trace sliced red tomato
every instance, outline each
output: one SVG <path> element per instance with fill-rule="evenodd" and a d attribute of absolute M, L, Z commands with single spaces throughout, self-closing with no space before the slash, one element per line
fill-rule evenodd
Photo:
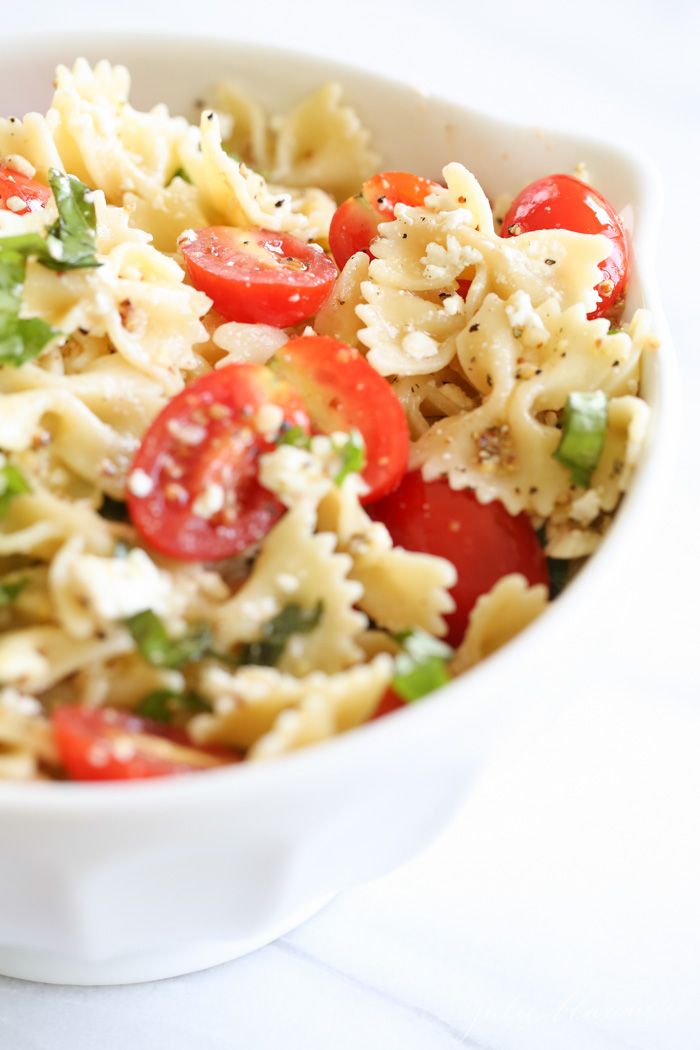
<path fill-rule="evenodd" d="M 544 229 L 564 229 L 587 234 L 602 234 L 610 240 L 610 254 L 599 266 L 602 273 L 602 281 L 596 288 L 601 301 L 588 316 L 594 318 L 608 313 L 624 292 L 628 270 L 628 251 L 624 227 L 620 218 L 612 206 L 602 195 L 580 180 L 566 174 L 555 174 L 537 180 L 523 189 L 514 200 L 503 222 L 502 236 L 507 237 Z"/>
<path fill-rule="evenodd" d="M 370 720 L 377 719 L 403 707 L 406 705 L 406 701 L 401 697 L 389 686 L 383 695 L 375 711 Z"/>
<path fill-rule="evenodd" d="M 371 507 L 370 516 L 386 525 L 395 544 L 407 549 L 444 557 L 455 566 L 458 578 L 451 592 L 456 604 L 456 610 L 446 617 L 448 628 L 447 642 L 456 646 L 462 639 L 475 603 L 479 596 L 489 591 L 503 575 L 520 572 L 532 584 L 548 584 L 546 560 L 529 519 L 525 514 L 512 517 L 499 501 L 481 505 L 470 490 L 453 491 L 445 479 L 426 482 L 418 471 L 405 476 L 397 490 Z"/>
<path fill-rule="evenodd" d="M 334 263 L 318 246 L 304 242 L 288 234 L 255 229 L 240 229 L 223 226 L 213 226 L 197 231 L 193 239 L 183 238 L 179 243 L 192 284 L 212 299 L 216 309 L 228 320 L 251 323 L 264 323 L 280 327 L 294 325 L 313 316 L 329 296 L 337 273 Z"/>
<path fill-rule="evenodd" d="M 388 493 L 398 485 L 407 468 L 409 448 L 409 432 L 403 408 L 387 381 L 371 367 L 360 352 L 331 337 L 305 336 L 287 342 L 269 362 L 270 366 L 300 392 L 314 425 L 322 432 L 347 431 L 355 427 L 363 436 L 367 461 L 362 477 L 370 488 L 362 501 L 368 503 Z"/>
<path fill-rule="evenodd" d="M 267 533 L 284 511 L 283 505 L 258 482 L 258 460 L 261 453 L 271 450 L 281 427 L 300 427 L 308 434 L 310 422 L 299 395 L 264 365 L 234 364 L 200 377 L 169 402 L 150 426 L 132 463 L 128 484 L 128 507 L 131 519 L 146 543 L 162 553 L 178 559 L 214 561 L 242 553 Z"/>
<path fill-rule="evenodd" d="M 235 753 L 226 756 L 195 748 L 185 732 L 120 711 L 107 708 L 91 709 L 73 705 L 62 705 L 53 710 L 52 722 L 57 749 L 62 764 L 71 780 L 86 781 L 126 780 L 168 776 L 180 773 L 196 772 L 241 760 Z"/>
<path fill-rule="evenodd" d="M 401 203 L 414 207 L 422 205 L 426 197 L 439 188 L 439 184 L 408 172 L 381 172 L 363 183 L 362 191 L 341 204 L 332 217 L 329 233 L 329 244 L 338 267 L 342 269 L 351 255 L 359 251 L 369 251 L 371 243 L 377 236 L 377 228 L 380 222 L 387 222 L 393 219 L 396 204 Z"/>
<path fill-rule="evenodd" d="M 40 207 L 43 208 L 51 197 L 51 189 L 35 180 L 7 166 L 0 166 L 0 208 L 11 211 L 19 215 L 25 214 Z"/>

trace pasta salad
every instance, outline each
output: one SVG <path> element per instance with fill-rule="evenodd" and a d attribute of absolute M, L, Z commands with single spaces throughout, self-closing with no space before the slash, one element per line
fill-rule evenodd
<path fill-rule="evenodd" d="M 159 105 L 145 113 L 131 106 L 126 68 L 82 60 L 58 69 L 49 112 L 0 120 L 0 778 L 118 780 L 200 771 L 246 760 L 263 760 L 323 740 L 424 697 L 488 656 L 535 619 L 600 541 L 629 482 L 645 438 L 649 411 L 639 394 L 641 358 L 657 346 L 645 310 L 622 322 L 628 259 L 624 225 L 609 203 L 579 176 L 553 174 L 492 205 L 475 176 L 459 161 L 431 173 L 384 172 L 369 135 L 335 83 L 325 85 L 284 115 L 269 116 L 231 82 L 217 85 L 194 124 Z"/>

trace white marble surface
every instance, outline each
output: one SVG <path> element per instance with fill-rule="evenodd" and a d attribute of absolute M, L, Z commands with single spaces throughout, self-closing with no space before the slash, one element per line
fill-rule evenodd
<path fill-rule="evenodd" d="M 559 2 L 476 4 L 468 0 L 445 0 L 437 7 L 406 0 L 399 6 L 361 1 L 337 10 L 329 3 L 242 5 L 216 0 L 200 5 L 170 2 L 166 13 L 150 0 L 120 0 L 119 4 L 28 2 L 3 8 L 3 39 L 37 29 L 185 28 L 289 45 L 346 57 L 497 113 L 621 139 L 649 152 L 662 172 L 667 194 L 666 220 L 660 247 L 661 285 L 683 367 L 686 419 L 671 507 L 637 572 L 638 587 L 614 608 L 597 610 L 595 628 L 606 635 L 605 655 L 590 668 L 590 680 L 552 725 L 531 721 L 497 757 L 451 829 L 420 859 L 391 876 L 347 894 L 295 933 L 246 959 L 197 975 L 142 987 L 103 989 L 53 988 L 0 979 L 0 1050 L 228 1050 L 234 1048 L 433 1050 L 455 1046 L 509 1050 L 688 1050 L 700 1040 L 700 921 L 698 817 L 700 794 L 700 675 L 698 671 L 697 438 L 695 405 L 700 397 L 700 339 L 697 334 L 698 258 L 693 229 L 700 151 L 698 144 L 700 5 L 695 0 Z M 562 666 L 562 696 L 571 692 Z"/>

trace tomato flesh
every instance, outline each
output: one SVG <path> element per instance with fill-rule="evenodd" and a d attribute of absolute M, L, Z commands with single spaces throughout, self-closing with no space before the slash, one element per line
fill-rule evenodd
<path fill-rule="evenodd" d="M 587 234 L 602 234 L 610 240 L 610 254 L 599 266 L 603 279 L 596 289 L 601 300 L 588 317 L 594 318 L 608 313 L 623 294 L 628 274 L 628 252 L 625 231 L 621 220 L 612 206 L 602 195 L 580 180 L 566 174 L 555 174 L 535 181 L 523 189 L 513 202 L 503 222 L 502 236 L 506 237 L 544 229 L 564 229 Z"/>
<path fill-rule="evenodd" d="M 180 773 L 197 772 L 239 760 L 240 756 L 233 753 L 226 756 L 195 748 L 185 732 L 128 713 L 107 708 L 92 709 L 74 705 L 63 705 L 56 708 L 51 716 L 56 744 L 61 762 L 71 780 L 87 781 L 129 780 L 168 776 Z"/>
<path fill-rule="evenodd" d="M 308 319 L 318 311 L 330 294 L 337 272 L 335 265 L 318 246 L 306 243 L 288 234 L 254 229 L 244 230 L 221 225 L 198 230 L 193 239 L 183 238 L 179 243 L 192 284 L 211 298 L 216 309 L 228 320 L 249 323 L 264 323 L 280 327 L 291 326 Z"/>
<path fill-rule="evenodd" d="M 400 482 L 407 469 L 409 449 L 409 431 L 403 408 L 387 381 L 372 368 L 360 352 L 331 337 L 303 336 L 289 342 L 279 350 L 270 362 L 270 366 L 300 392 L 314 425 L 322 432 L 347 431 L 354 427 L 362 433 L 366 454 L 366 465 L 362 475 L 370 491 L 361 499 L 365 503 L 371 502 L 392 491 Z"/>
<path fill-rule="evenodd" d="M 391 221 L 394 217 L 394 209 L 399 202 L 413 207 L 422 205 L 426 197 L 439 188 L 438 184 L 426 178 L 409 173 L 392 171 L 377 174 L 363 183 L 361 193 L 344 201 L 335 212 L 330 224 L 329 241 L 331 250 L 338 267 L 342 269 L 351 255 L 359 251 L 367 251 L 371 257 L 370 245 L 376 237 L 379 223 Z"/>
<path fill-rule="evenodd" d="M 285 382 L 263 365 L 234 364 L 200 377 L 169 402 L 150 426 L 132 463 L 128 484 L 127 502 L 131 519 L 145 542 L 163 554 L 183 560 L 214 561 L 240 554 L 262 538 L 285 511 L 281 502 L 258 482 L 258 456 L 274 447 L 275 438 L 282 427 L 299 427 L 309 433 L 309 420 L 301 399 Z"/>
<path fill-rule="evenodd" d="M 23 174 L 7 166 L 0 166 L 0 209 L 10 210 L 19 215 L 23 215 L 30 211 L 45 207 L 52 194 L 50 188 Z"/>
<path fill-rule="evenodd" d="M 457 609 L 446 617 L 448 626 L 447 642 L 455 646 L 461 642 L 473 608 L 479 596 L 489 591 L 503 575 L 520 572 L 531 584 L 548 584 L 546 559 L 528 517 L 524 514 L 512 517 L 499 501 L 481 505 L 472 491 L 453 491 L 445 479 L 425 482 L 419 472 L 408 473 L 396 491 L 370 508 L 371 517 L 386 524 L 395 544 L 410 550 L 441 556 L 454 564 L 458 580 L 451 591 Z"/>
<path fill-rule="evenodd" d="M 393 690 L 390 686 L 385 692 L 382 697 L 370 720 L 375 720 L 393 712 L 394 711 L 406 706 L 406 701 Z"/>

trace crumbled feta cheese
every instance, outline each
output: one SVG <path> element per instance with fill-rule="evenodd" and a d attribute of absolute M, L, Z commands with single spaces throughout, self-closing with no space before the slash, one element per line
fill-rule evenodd
<path fill-rule="evenodd" d="M 325 469 L 324 458 L 317 449 L 308 450 L 289 445 L 280 445 L 280 447 L 260 457 L 260 482 L 267 489 L 275 493 L 287 507 L 305 503 L 315 507 L 331 486 L 332 482 Z M 326 438 L 329 452 L 333 455 L 329 440 Z M 314 444 L 319 440 L 315 437 Z"/>
<path fill-rule="evenodd" d="M 411 357 L 417 360 L 423 359 L 434 356 L 438 351 L 438 345 L 435 339 L 423 332 L 415 331 L 407 334 L 402 341 L 402 349 Z"/>
<path fill-rule="evenodd" d="M 15 213 L 23 211 L 27 208 L 27 203 L 19 196 L 14 195 L 7 198 L 5 203 L 7 208 L 11 211 Z"/>
<path fill-rule="evenodd" d="M 191 243 L 195 241 L 197 236 L 195 231 L 191 228 L 187 228 L 181 233 L 177 239 L 178 244 L 183 243 Z"/>
<path fill-rule="evenodd" d="M 201 425 L 194 423 L 188 423 L 174 418 L 167 421 L 167 429 L 169 433 L 174 439 L 182 444 L 189 446 L 196 446 L 202 443 L 206 437 L 206 429 Z"/>
<path fill-rule="evenodd" d="M 12 687 L 0 688 L 0 707 L 4 708 L 25 716 L 31 717 L 40 715 L 43 709 L 41 703 L 34 697 L 23 693 Z"/>
<path fill-rule="evenodd" d="M 144 498 L 150 495 L 153 490 L 154 484 L 152 478 L 144 471 L 140 468 L 136 468 L 130 475 L 128 481 L 128 488 L 131 494 L 139 498 Z"/>
<path fill-rule="evenodd" d="M 259 409 L 255 417 L 255 427 L 266 441 L 273 441 L 277 435 L 284 420 L 284 411 L 280 406 L 273 404 L 266 404 Z"/>
<path fill-rule="evenodd" d="M 595 489 L 589 489 L 571 503 L 569 515 L 572 520 L 584 526 L 591 524 L 597 518 L 601 511 L 600 497 Z"/>
<path fill-rule="evenodd" d="M 279 589 L 285 594 L 292 594 L 299 588 L 299 581 L 297 577 L 289 573 L 280 573 L 277 576 L 275 581 Z"/>
<path fill-rule="evenodd" d="M 205 487 L 198 495 L 192 503 L 192 510 L 193 514 L 204 519 L 209 519 L 223 509 L 226 499 L 225 489 L 219 483 L 209 483 Z"/>
<path fill-rule="evenodd" d="M 69 579 L 78 593 L 82 595 L 99 622 L 108 622 L 125 618 L 148 609 L 160 614 L 166 612 L 171 592 L 170 578 L 157 567 L 143 550 L 137 548 L 132 550 L 123 558 L 106 558 L 90 554 L 76 555 L 68 570 Z"/>

